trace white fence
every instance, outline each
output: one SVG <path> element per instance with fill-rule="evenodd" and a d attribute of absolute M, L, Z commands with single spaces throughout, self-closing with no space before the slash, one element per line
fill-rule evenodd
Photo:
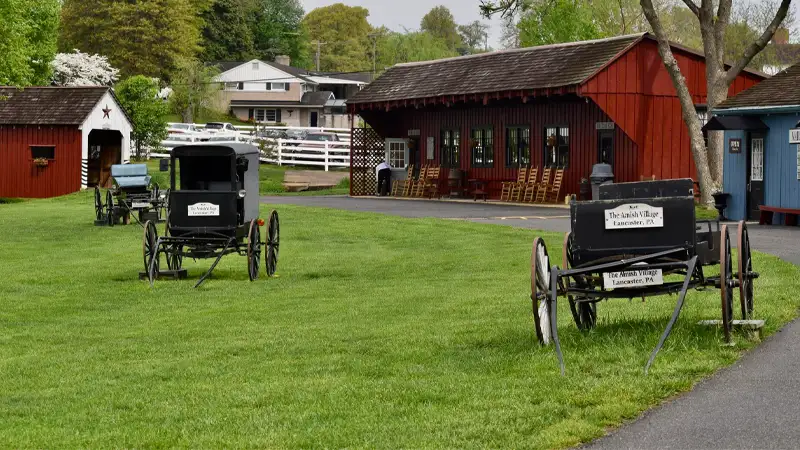
<path fill-rule="evenodd" d="M 261 161 L 280 165 L 312 166 L 323 167 L 326 172 L 331 168 L 350 168 L 350 142 L 312 141 L 301 141 L 278 139 L 266 141 L 266 150 L 262 152 Z"/>
<path fill-rule="evenodd" d="M 282 131 L 294 131 L 315 132 L 334 133 L 338 136 L 339 140 L 349 142 L 351 134 L 351 130 L 347 128 L 304 127 L 267 126 L 234 125 L 238 135 L 245 136 L 252 136 L 258 131 L 267 131 L 271 130 Z M 205 130 L 206 124 L 190 124 L 168 123 L 168 128 L 172 128 L 173 125 L 191 125 L 200 131 Z"/>

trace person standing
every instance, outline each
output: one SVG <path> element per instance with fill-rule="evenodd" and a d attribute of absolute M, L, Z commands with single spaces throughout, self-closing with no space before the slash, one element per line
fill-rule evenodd
<path fill-rule="evenodd" d="M 376 167 L 377 175 L 378 186 L 377 191 L 378 195 L 384 196 L 388 195 L 390 187 L 391 175 L 391 167 L 385 160 Z"/>

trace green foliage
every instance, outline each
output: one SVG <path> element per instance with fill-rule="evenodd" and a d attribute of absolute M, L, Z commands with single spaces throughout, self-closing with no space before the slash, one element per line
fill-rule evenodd
<path fill-rule="evenodd" d="M 165 117 L 168 111 L 167 103 L 157 97 L 159 89 L 158 83 L 154 79 L 139 75 L 129 78 L 117 84 L 115 88 L 115 93 L 119 100 L 121 105 L 132 119 L 133 125 L 133 138 L 136 142 L 136 159 L 141 158 L 145 147 L 154 149 L 160 147 L 161 141 L 165 139 L 167 135 Z"/>
<path fill-rule="evenodd" d="M 448 49 L 452 51 L 458 50 L 462 45 L 462 38 L 459 33 L 457 25 L 451 12 L 446 6 L 437 6 L 432 9 L 422 18 L 420 26 L 421 31 L 430 33 L 433 36 L 443 41 Z"/>
<path fill-rule="evenodd" d="M 254 59 L 272 60 L 276 55 L 283 54 L 290 56 L 294 64 L 301 67 L 309 64 L 308 43 L 308 36 L 301 24 L 305 12 L 298 0 L 214 0 L 212 6 L 204 13 L 203 42 L 203 57 L 204 61 L 221 60 L 232 60 L 236 61 Z"/>
<path fill-rule="evenodd" d="M 303 18 L 303 23 L 309 34 L 312 51 L 316 51 L 317 46 L 314 41 L 325 43 L 321 46 L 320 69 L 324 71 L 337 71 L 342 72 L 366 70 L 371 65 L 367 55 L 371 47 L 368 35 L 372 29 L 367 20 L 369 12 L 366 8 L 346 6 L 340 2 L 332 5 L 314 9 Z"/>
<path fill-rule="evenodd" d="M 603 36 L 594 23 L 590 9 L 573 0 L 553 0 L 532 5 L 528 10 L 524 12 L 518 24 L 520 35 L 520 45 L 524 47 L 557 43 L 578 41 L 598 38 Z"/>
<path fill-rule="evenodd" d="M 173 112 L 180 115 L 183 123 L 193 123 L 197 118 L 213 109 L 212 105 L 216 94 L 221 88 L 219 84 L 212 81 L 220 73 L 216 67 L 207 66 L 195 59 L 179 60 L 178 65 L 172 80 L 171 86 L 173 90 L 169 100 L 170 106 Z"/>
<path fill-rule="evenodd" d="M 458 26 L 458 32 L 461 37 L 464 53 L 479 53 L 487 48 L 486 41 L 488 38 L 488 32 L 489 26 L 477 20 L 469 24 Z"/>
<path fill-rule="evenodd" d="M 119 68 L 122 76 L 140 74 L 168 79 L 180 59 L 194 57 L 199 49 L 201 19 L 199 13 L 208 0 L 139 0 L 135 2 L 98 0 L 64 0 L 60 38 L 60 49 L 67 51 L 78 49 L 84 52 L 105 55 L 113 66 Z"/>
<path fill-rule="evenodd" d="M 458 56 L 457 52 L 448 48 L 445 42 L 426 32 L 413 32 L 401 33 L 385 31 L 377 40 L 377 66 L 381 68 L 388 67 L 398 63 L 424 61 Z"/>
<path fill-rule="evenodd" d="M 59 20 L 60 0 L 0 0 L 0 85 L 26 86 L 47 84 L 50 73 L 50 63 L 57 52 L 56 39 Z"/>

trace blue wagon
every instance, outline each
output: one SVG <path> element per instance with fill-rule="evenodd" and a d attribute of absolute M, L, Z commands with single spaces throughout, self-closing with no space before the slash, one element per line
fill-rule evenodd
<path fill-rule="evenodd" d="M 120 222 L 124 224 L 130 223 L 131 212 L 136 212 L 138 222 L 143 223 L 148 220 L 161 221 L 164 216 L 164 210 L 167 203 L 168 191 L 161 191 L 157 183 L 153 182 L 145 164 L 119 164 L 111 166 L 111 173 L 114 185 L 111 189 L 106 192 L 106 200 L 104 205 L 99 188 L 95 187 L 94 197 L 96 218 L 94 224 L 111 226 Z"/>

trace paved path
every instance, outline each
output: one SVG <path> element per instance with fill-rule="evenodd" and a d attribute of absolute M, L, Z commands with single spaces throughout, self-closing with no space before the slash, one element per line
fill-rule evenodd
<path fill-rule="evenodd" d="M 692 391 L 646 413 L 637 420 L 586 446 L 592 449 L 665 449 L 800 448 L 800 320 L 790 324 L 732 366 L 696 386 Z M 382 213 L 414 218 L 426 217 L 449 218 L 556 231 L 569 231 L 568 209 L 494 204 L 337 197 L 264 197 L 266 203 L 293 204 Z M 749 229 L 752 248 L 775 255 L 800 266 L 800 229 L 751 225 Z M 735 242 L 735 224 L 731 238 Z"/>

